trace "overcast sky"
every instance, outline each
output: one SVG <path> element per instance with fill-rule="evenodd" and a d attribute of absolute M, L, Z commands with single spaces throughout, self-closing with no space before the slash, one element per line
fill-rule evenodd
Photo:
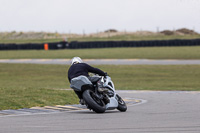
<path fill-rule="evenodd" d="M 86 33 L 93 33 L 107 30 L 112 28 L 121 31 L 130 31 L 147 30 L 152 31 L 169 29 L 170 30 L 186 27 L 186 28 L 193 29 L 200 32 L 200 0 L 0 0 L 0 32 L 5 31 L 45 31 L 49 32 L 72 33 L 83 33 L 83 31 Z"/>

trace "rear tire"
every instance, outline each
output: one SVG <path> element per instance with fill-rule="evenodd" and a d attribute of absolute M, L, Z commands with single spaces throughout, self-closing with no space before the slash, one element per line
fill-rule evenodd
<path fill-rule="evenodd" d="M 105 103 L 102 101 L 104 100 L 102 100 L 95 96 L 97 95 L 91 90 L 88 89 L 84 91 L 83 94 L 83 98 L 87 104 L 89 108 L 90 108 L 97 113 L 104 113 L 106 109 Z"/>
<path fill-rule="evenodd" d="M 118 105 L 117 109 L 122 112 L 125 112 L 127 109 L 126 103 L 124 101 L 119 95 L 116 95 L 118 100 Z"/>

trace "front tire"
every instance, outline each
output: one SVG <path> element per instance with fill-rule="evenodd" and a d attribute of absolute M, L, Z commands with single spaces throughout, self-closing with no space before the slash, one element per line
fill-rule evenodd
<path fill-rule="evenodd" d="M 119 95 L 116 95 L 118 100 L 118 105 L 117 109 L 122 112 L 125 112 L 127 109 L 126 103 L 124 101 Z"/>
<path fill-rule="evenodd" d="M 104 104 L 103 100 L 99 99 L 93 91 L 88 89 L 89 90 L 85 90 L 83 93 L 83 98 L 87 104 L 89 108 L 90 108 L 97 113 L 104 113 L 106 109 L 105 102 Z"/>

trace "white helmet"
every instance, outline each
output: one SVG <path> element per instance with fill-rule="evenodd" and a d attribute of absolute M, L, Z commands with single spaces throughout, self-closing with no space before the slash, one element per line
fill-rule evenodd
<path fill-rule="evenodd" d="M 78 63 L 83 63 L 82 59 L 79 57 L 73 57 L 71 61 L 71 65 Z"/>

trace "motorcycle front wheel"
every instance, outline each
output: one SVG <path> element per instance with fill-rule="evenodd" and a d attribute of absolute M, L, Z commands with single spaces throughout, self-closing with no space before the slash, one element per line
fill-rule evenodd
<path fill-rule="evenodd" d="M 85 90 L 83 93 L 83 98 L 87 104 L 89 108 L 90 108 L 97 113 L 104 113 L 106 109 L 105 102 L 104 104 L 103 100 L 99 99 L 96 95 L 94 91 L 93 93 L 93 91 L 88 89 L 89 90 Z"/>
<path fill-rule="evenodd" d="M 122 112 L 125 112 L 127 109 L 126 103 L 124 101 L 118 94 L 116 95 L 118 100 L 118 105 L 117 109 Z"/>

